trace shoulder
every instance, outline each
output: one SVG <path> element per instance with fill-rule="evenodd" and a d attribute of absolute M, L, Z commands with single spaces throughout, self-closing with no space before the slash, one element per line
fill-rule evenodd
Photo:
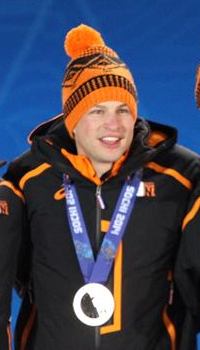
<path fill-rule="evenodd" d="M 191 149 L 188 148 L 184 146 L 179 144 L 175 144 L 173 148 L 171 149 L 172 155 L 173 153 L 175 154 L 182 159 L 186 161 L 192 161 L 196 159 L 196 160 L 200 160 L 200 155 L 196 152 Z"/>
<path fill-rule="evenodd" d="M 3 176 L 4 180 L 12 182 L 14 186 L 18 187 L 20 180 L 30 172 L 33 171 L 39 167 L 43 164 L 42 160 L 38 159 L 32 151 L 31 149 L 20 155 L 9 163 L 8 166 L 7 170 Z"/>
<path fill-rule="evenodd" d="M 184 146 L 179 144 L 175 144 L 174 146 L 167 151 L 166 152 L 164 156 L 166 158 L 166 162 L 170 162 L 178 167 L 183 168 L 187 166 L 196 166 L 200 168 L 200 155 L 194 151 Z"/>
<path fill-rule="evenodd" d="M 194 151 L 179 144 L 175 144 L 174 146 L 168 149 L 164 150 L 157 157 L 156 156 L 154 161 L 166 168 L 169 168 L 177 172 L 181 175 L 187 178 L 193 182 L 200 181 L 200 155 L 195 152 Z"/>

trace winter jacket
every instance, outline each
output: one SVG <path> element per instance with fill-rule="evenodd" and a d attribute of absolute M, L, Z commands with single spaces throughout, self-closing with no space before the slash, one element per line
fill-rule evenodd
<path fill-rule="evenodd" d="M 200 186 L 198 185 L 192 193 L 189 204 L 187 214 L 184 219 L 182 227 L 183 227 L 182 237 L 177 258 L 175 272 L 175 277 L 181 291 L 181 294 L 186 305 L 190 309 L 196 324 L 196 328 L 200 330 L 200 261 L 200 236 L 199 232 L 200 222 Z"/>
<path fill-rule="evenodd" d="M 188 203 L 200 179 L 200 161 L 196 154 L 177 144 L 177 131 L 170 127 L 138 119 L 135 129 L 134 139 L 127 158 L 114 164 L 113 169 L 98 179 L 87 159 L 76 155 L 75 145 L 68 135 L 64 125 L 62 114 L 39 126 L 30 136 L 31 149 L 11 163 L 0 187 L 0 199 L 5 205 L 5 213 L 0 216 L 0 350 L 9 350 L 8 323 L 10 315 L 11 288 L 17 280 L 18 289 L 23 296 L 23 300 L 16 331 L 16 350 L 27 350 L 82 350 L 112 350 L 195 350 L 195 325 L 190 309 L 185 308 L 174 278 L 174 266 L 182 234 L 182 225 L 187 214 Z M 106 284 L 113 294 L 115 302 L 115 310 L 112 319 L 101 327 L 90 327 L 81 323 L 74 314 L 72 304 L 75 293 L 84 283 L 75 252 L 66 213 L 65 193 L 63 186 L 63 174 L 67 175 L 75 186 L 95 257 L 108 227 L 122 186 L 127 179 L 133 176 L 138 168 L 143 170 L 142 178 L 137 194 L 136 203 L 117 253 L 109 278 Z M 101 208 L 97 199 L 97 190 L 100 194 L 106 208 Z"/>

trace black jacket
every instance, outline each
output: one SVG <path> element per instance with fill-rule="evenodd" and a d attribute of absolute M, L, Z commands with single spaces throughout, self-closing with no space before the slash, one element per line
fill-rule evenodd
<path fill-rule="evenodd" d="M 101 180 L 101 194 L 106 207 L 101 211 L 96 199 L 97 184 L 90 178 L 83 176 L 81 168 L 77 169 L 61 150 L 66 149 L 72 154 L 76 152 L 74 142 L 68 137 L 61 115 L 43 124 L 33 132 L 30 138 L 32 144 L 30 150 L 11 163 L 0 187 L 0 200 L 7 203 L 7 212 L 0 216 L 1 233 L 0 238 L 0 350 L 8 350 L 7 324 L 10 314 L 10 305 L 11 289 L 17 275 L 18 287 L 24 298 L 17 326 L 16 349 L 37 350 L 61 350 L 65 349 L 110 350 L 162 350 L 195 350 L 195 331 L 192 314 L 183 307 L 183 303 L 173 279 L 174 266 L 181 237 L 182 224 L 187 212 L 188 202 L 200 179 L 200 162 L 196 154 L 176 144 L 176 129 L 139 119 L 136 125 L 134 140 L 127 159 L 116 174 L 106 173 Z M 68 174 L 76 187 L 93 249 L 96 256 L 103 236 L 106 231 L 122 186 L 127 177 L 133 175 L 138 168 L 143 168 L 143 176 L 133 213 L 130 219 L 116 258 L 112 272 L 107 283 L 115 298 L 115 312 L 111 322 L 97 329 L 83 325 L 75 316 L 72 307 L 73 298 L 77 290 L 84 284 L 73 245 L 67 219 L 63 186 L 63 173 Z M 183 342 L 182 331 L 189 328 Z M 27 297 L 31 293 L 31 300 Z"/>

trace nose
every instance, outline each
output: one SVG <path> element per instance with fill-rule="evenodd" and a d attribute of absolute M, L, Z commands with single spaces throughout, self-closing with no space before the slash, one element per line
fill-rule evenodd
<path fill-rule="evenodd" d="M 110 130 L 119 130 L 121 126 L 121 124 L 119 116 L 117 115 L 118 114 L 112 111 L 110 111 L 106 113 L 104 123 L 105 128 L 109 129 Z"/>

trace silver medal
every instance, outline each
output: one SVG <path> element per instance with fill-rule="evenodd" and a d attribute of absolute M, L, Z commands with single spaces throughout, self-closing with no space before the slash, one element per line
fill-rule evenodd
<path fill-rule="evenodd" d="M 76 315 L 79 320 L 83 323 L 89 326 L 100 326 L 104 324 L 112 317 L 114 310 L 114 299 L 112 293 L 104 285 L 97 283 L 89 283 L 80 288 L 76 293 L 73 302 L 73 308 Z"/>

